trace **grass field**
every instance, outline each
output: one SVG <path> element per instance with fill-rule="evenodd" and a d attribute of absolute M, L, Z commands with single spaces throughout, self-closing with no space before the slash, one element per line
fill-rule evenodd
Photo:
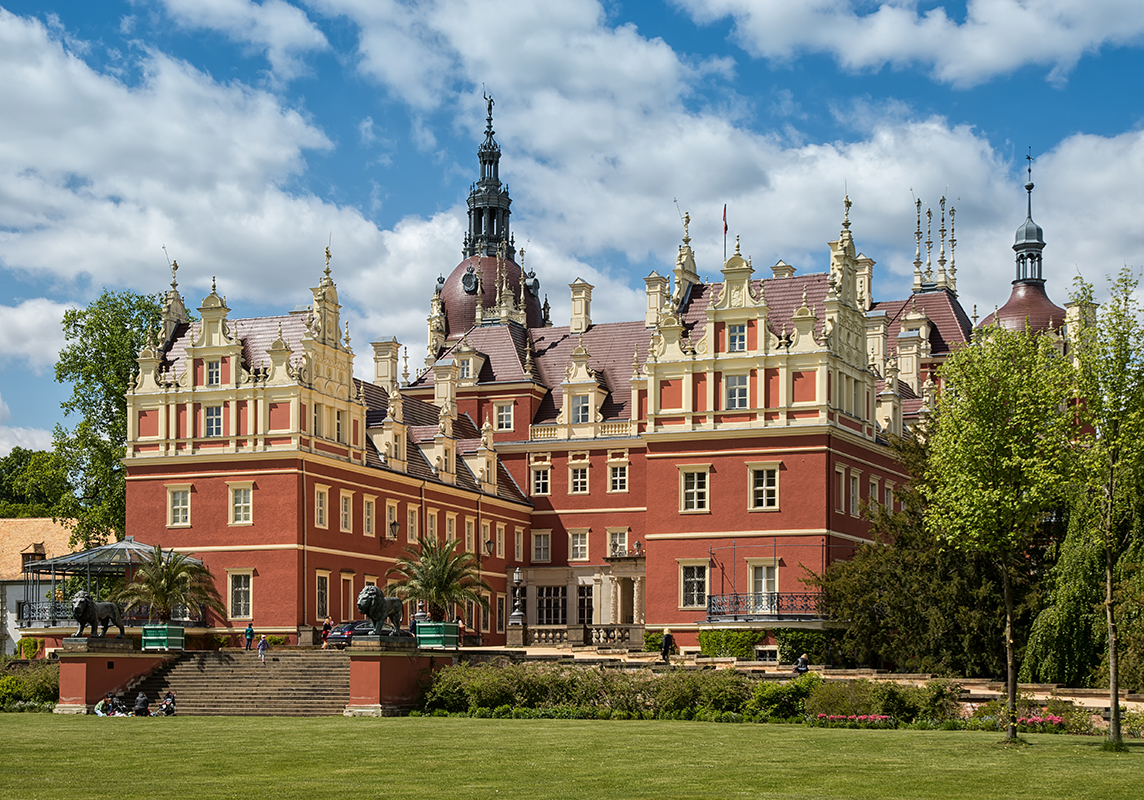
<path fill-rule="evenodd" d="M 0 714 L 0 797 L 29 800 L 140 797 L 169 798 L 375 798 L 732 798 L 1118 798 L 1144 795 L 1144 742 L 1130 742 L 1128 753 L 1101 753 L 1099 738 L 1028 735 L 1029 746 L 1002 747 L 996 733 L 835 730 L 799 726 L 646 721 L 485 720 L 461 718 L 127 718 L 65 717 L 41 714 Z"/>

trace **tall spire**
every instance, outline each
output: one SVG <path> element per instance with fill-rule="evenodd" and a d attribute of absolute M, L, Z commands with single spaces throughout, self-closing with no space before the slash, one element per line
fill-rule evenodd
<path fill-rule="evenodd" d="M 494 137 L 493 120 L 494 101 L 491 95 L 484 94 L 487 110 L 485 137 L 478 149 L 478 156 L 480 164 L 480 178 L 472 185 L 468 201 L 468 213 L 469 223 L 462 252 L 466 258 L 476 255 L 494 257 L 500 244 L 505 244 L 507 258 L 513 260 L 515 253 L 509 222 L 511 200 L 507 186 L 502 186 L 499 177 L 500 148 Z"/>
<path fill-rule="evenodd" d="M 1028 178 L 1024 188 L 1027 192 L 1027 219 L 1017 230 L 1013 247 L 1016 254 L 1016 273 L 1015 282 L 1030 281 L 1042 282 L 1042 251 L 1045 245 L 1042 228 L 1033 221 L 1031 214 L 1031 194 L 1034 187 L 1031 177 L 1031 167 L 1033 160 L 1031 149 L 1027 159 Z"/>

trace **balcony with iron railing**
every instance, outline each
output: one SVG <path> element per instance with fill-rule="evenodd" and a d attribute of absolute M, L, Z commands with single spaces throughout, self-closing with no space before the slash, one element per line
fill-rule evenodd
<path fill-rule="evenodd" d="M 21 628 L 64 626 L 78 624 L 74 618 L 71 602 L 43 600 L 41 601 L 19 601 L 16 605 L 18 623 Z M 205 609 L 189 610 L 184 607 L 176 607 L 172 614 L 172 624 L 188 627 L 198 627 L 203 625 L 205 618 Z M 122 616 L 125 627 L 138 627 L 156 621 L 147 606 L 136 606 Z"/>
<path fill-rule="evenodd" d="M 819 620 L 825 618 L 820 608 L 821 595 L 817 593 L 797 593 L 766 592 L 762 593 L 740 593 L 709 595 L 707 599 L 707 622 Z"/>

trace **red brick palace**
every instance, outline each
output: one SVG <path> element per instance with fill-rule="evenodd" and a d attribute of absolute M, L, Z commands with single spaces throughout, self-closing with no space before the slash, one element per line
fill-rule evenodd
<path fill-rule="evenodd" d="M 421 535 L 455 540 L 479 557 L 481 575 L 493 587 L 488 613 L 467 608 L 468 624 L 489 643 L 505 643 L 514 570 L 521 569 L 528 627 L 534 641 L 637 640 L 644 626 L 670 626 L 683 647 L 694 647 L 703 626 L 819 626 L 815 598 L 800 581 L 803 566 L 817 573 L 868 537 L 859 502 L 892 503 L 905 476 L 884 445 L 932 401 L 934 367 L 969 336 L 973 325 L 957 301 L 952 209 L 947 246 L 943 198 L 936 260 L 929 234 L 923 248 L 920 202 L 913 292 L 904 300 L 874 301 L 874 261 L 856 250 L 847 202 L 827 273 L 801 274 L 781 260 L 761 276 L 736 244 L 716 283 L 701 280 L 686 226 L 672 275 L 646 277 L 646 307 L 627 322 L 594 323 L 591 284 L 571 281 L 572 318 L 553 325 L 536 275 L 519 264 L 509 223 L 511 201 L 498 176 L 500 155 L 490 116 L 470 197 L 463 261 L 433 290 L 428 317 L 428 357 L 411 374 L 396 340 L 373 342 L 374 381 L 357 381 L 348 328 L 343 331 L 329 257 L 308 309 L 270 318 L 230 319 L 225 301 L 212 288 L 191 324 L 174 280 L 166 296 L 158 344 L 140 353 L 138 383 L 129 394 L 127 529 L 137 540 L 190 552 L 211 567 L 229 609 L 214 630 L 239 630 L 252 618 L 259 629 L 306 641 L 327 613 L 336 620 L 359 617 L 353 602 L 364 584 L 380 583 L 400 552 Z M 1017 275 L 1023 291 L 1041 276 L 1038 248 L 1035 274 Z"/>

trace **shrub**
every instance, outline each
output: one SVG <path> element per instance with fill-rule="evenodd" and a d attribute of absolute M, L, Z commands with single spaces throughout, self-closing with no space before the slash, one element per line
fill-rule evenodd
<path fill-rule="evenodd" d="M 277 635 L 268 635 L 267 638 L 268 644 L 272 646 L 283 646 L 288 644 L 288 637 Z"/>
<path fill-rule="evenodd" d="M 5 675 L 0 677 L 0 709 L 10 704 L 22 699 L 23 681 L 18 677 L 14 675 Z"/>
<path fill-rule="evenodd" d="M 923 690 L 912 687 L 903 686 L 890 682 L 880 682 L 873 686 L 870 696 L 870 709 L 871 713 L 887 715 L 900 722 L 912 722 L 921 717 L 928 719 L 937 719 L 921 712 L 923 701 Z"/>
<path fill-rule="evenodd" d="M 766 635 L 766 630 L 711 630 L 700 632 L 698 637 L 701 653 L 706 656 L 715 657 L 730 657 L 748 659 L 754 659 L 755 645 L 764 640 Z"/>
<path fill-rule="evenodd" d="M 700 696 L 699 700 L 701 707 L 723 713 L 741 713 L 752 694 L 751 687 L 746 678 L 738 672 L 731 670 L 720 670 L 720 671 L 700 673 L 699 680 Z"/>
<path fill-rule="evenodd" d="M 871 714 L 874 687 L 865 679 L 848 681 L 823 681 L 811 688 L 804 702 L 804 709 L 807 716 L 811 718 L 845 717 Z"/>
<path fill-rule="evenodd" d="M 773 633 L 778 646 L 780 663 L 793 663 L 803 652 L 807 653 L 811 663 L 821 664 L 828 662 L 827 649 L 829 641 L 826 632 L 800 629 L 775 629 Z"/>
<path fill-rule="evenodd" d="M 644 634 L 644 652 L 661 652 L 663 636 L 662 629 L 652 630 L 645 629 Z M 671 654 L 678 654 L 679 650 L 677 645 L 672 646 Z"/>
<path fill-rule="evenodd" d="M 946 679 L 940 679 L 927 683 L 918 693 L 920 700 L 919 716 L 937 720 L 947 720 L 960 718 L 960 700 L 962 693 L 962 686 L 957 682 Z"/>
<path fill-rule="evenodd" d="M 43 645 L 43 640 L 38 638 L 30 637 L 20 639 L 17 643 L 17 653 L 20 658 L 30 660 L 35 658 L 39 653 Z"/>
<path fill-rule="evenodd" d="M 700 686 L 696 672 L 680 670 L 675 670 L 661 676 L 655 695 L 654 703 L 657 713 L 661 711 L 678 711 L 699 707 Z"/>
<path fill-rule="evenodd" d="M 52 661 L 42 661 L 23 670 L 20 676 L 22 680 L 22 699 L 31 703 L 52 704 L 58 702 L 59 694 L 59 663 Z"/>
<path fill-rule="evenodd" d="M 756 684 L 753 695 L 746 705 L 745 710 L 748 715 L 776 718 L 800 718 L 805 715 L 804 703 L 813 688 L 822 682 L 822 678 L 816 673 L 810 672 L 784 683 L 766 681 Z"/>

